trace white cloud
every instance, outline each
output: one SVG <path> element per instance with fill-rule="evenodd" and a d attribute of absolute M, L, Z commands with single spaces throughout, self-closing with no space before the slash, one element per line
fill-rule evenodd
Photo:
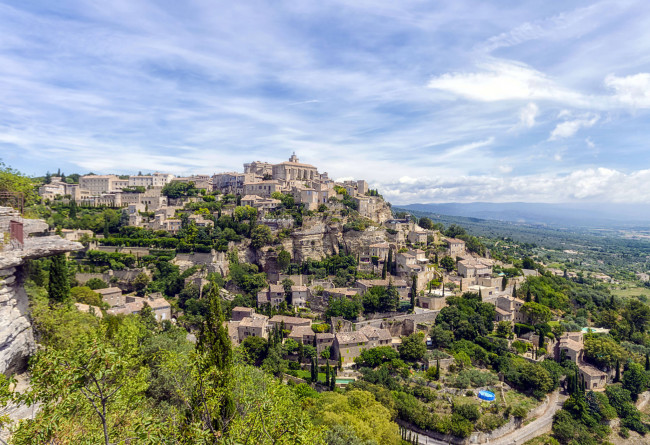
<path fill-rule="evenodd" d="M 587 105 L 589 101 L 580 94 L 560 86 L 555 81 L 544 74 L 522 63 L 506 60 L 492 59 L 479 65 L 480 71 L 459 73 L 447 73 L 430 80 L 428 84 L 429 88 L 445 91 L 468 99 L 488 102 L 512 100 L 550 100 L 581 107 Z"/>
<path fill-rule="evenodd" d="M 650 108 L 650 73 L 640 73 L 623 77 L 618 77 L 612 74 L 608 75 L 605 79 L 605 85 L 615 91 L 615 99 L 625 106 L 629 106 L 635 108 Z"/>
<path fill-rule="evenodd" d="M 531 128 L 535 125 L 535 121 L 537 116 L 539 112 L 539 108 L 536 104 L 531 102 L 521 109 L 519 113 L 520 122 L 519 125 L 523 127 Z"/>
<path fill-rule="evenodd" d="M 558 124 L 552 132 L 549 138 L 551 141 L 563 138 L 567 138 L 574 135 L 582 128 L 587 128 L 591 127 L 597 123 L 599 119 L 599 115 L 594 115 L 592 116 L 586 116 L 582 118 L 563 122 Z"/>
<path fill-rule="evenodd" d="M 589 137 L 585 139 L 585 141 L 587 145 L 590 149 L 595 149 L 595 143 Z"/>
<path fill-rule="evenodd" d="M 379 187 L 385 197 L 397 205 L 419 202 L 552 202 L 558 203 L 579 201 L 650 204 L 650 195 L 641 193 L 629 193 L 633 190 L 643 190 L 650 181 L 650 169 L 635 171 L 628 173 L 618 170 L 606 168 L 592 168 L 572 171 L 568 174 L 540 174 L 509 177 L 497 176 L 425 177 L 411 178 L 407 181 L 376 183 L 372 187 Z"/>

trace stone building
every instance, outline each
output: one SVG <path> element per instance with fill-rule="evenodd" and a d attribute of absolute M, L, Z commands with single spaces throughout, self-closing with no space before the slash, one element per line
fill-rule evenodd
<path fill-rule="evenodd" d="M 319 175 L 316 167 L 312 165 L 300 163 L 298 158 L 294 153 L 290 158 L 288 162 L 283 162 L 272 166 L 272 175 L 274 180 L 288 181 L 297 180 L 303 180 L 310 181 L 320 179 L 320 175 Z"/>

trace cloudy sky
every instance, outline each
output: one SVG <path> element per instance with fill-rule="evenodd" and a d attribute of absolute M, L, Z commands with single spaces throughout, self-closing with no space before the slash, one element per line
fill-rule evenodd
<path fill-rule="evenodd" d="M 335 178 L 365 178 L 394 203 L 497 201 L 561 202 L 582 201 L 650 203 L 650 4 L 647 0 L 581 1 L 423 1 L 399 0 L 312 1 L 118 0 L 0 0 L 0 160 L 28 174 L 39 175 L 61 168 L 64 172 L 127 173 L 158 170 L 181 174 L 242 170 L 241 163 L 253 160 L 283 161 L 295 151 L 303 162 L 312 163 Z"/>

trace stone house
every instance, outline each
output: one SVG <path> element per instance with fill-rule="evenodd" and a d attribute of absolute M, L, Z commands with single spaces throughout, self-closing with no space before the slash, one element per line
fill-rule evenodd
<path fill-rule="evenodd" d="M 359 356 L 364 349 L 369 349 L 380 346 L 392 346 L 392 337 L 388 330 L 370 326 L 366 326 L 357 331 L 335 334 L 332 346 L 334 354 L 332 359 L 337 360 L 341 357 L 344 366 L 350 366 L 354 364 L 354 359 Z"/>
<path fill-rule="evenodd" d="M 446 306 L 446 298 L 441 295 L 436 294 L 432 293 L 427 295 L 418 297 L 418 306 L 424 309 L 435 310 L 433 311 L 440 310 Z"/>
<path fill-rule="evenodd" d="M 232 309 L 232 315 L 231 320 L 234 321 L 240 321 L 245 318 L 252 318 L 256 311 L 252 308 L 244 307 L 237 306 Z"/>
<path fill-rule="evenodd" d="M 310 291 L 307 286 L 297 285 L 292 285 L 291 288 L 291 302 L 294 307 L 306 307 L 306 304 L 310 296 Z"/>
<path fill-rule="evenodd" d="M 554 352 L 556 361 L 562 360 L 563 357 L 572 361 L 577 364 L 582 361 L 582 354 L 584 346 L 583 339 L 583 334 L 580 332 L 569 332 L 562 334 L 556 343 Z"/>
<path fill-rule="evenodd" d="M 491 260 L 483 258 L 472 258 L 462 260 L 457 263 L 458 274 L 465 278 L 469 278 L 490 277 L 492 273 L 492 267 L 493 263 Z"/>
<path fill-rule="evenodd" d="M 235 194 L 244 195 L 244 183 L 252 183 L 256 181 L 256 174 L 251 173 L 225 172 L 217 174 L 212 177 L 212 186 L 214 190 L 219 191 L 225 194 Z"/>
<path fill-rule="evenodd" d="M 416 226 L 416 228 L 408 232 L 407 238 L 412 244 L 416 244 L 421 243 L 426 245 L 428 241 L 429 232 Z"/>
<path fill-rule="evenodd" d="M 123 294 L 121 289 L 117 287 L 108 287 L 110 288 L 98 289 L 94 291 L 98 293 L 102 296 L 103 301 L 111 306 L 111 307 L 125 305 L 125 298 Z"/>
<path fill-rule="evenodd" d="M 527 316 L 521 312 L 521 307 L 526 303 L 522 300 L 508 296 L 500 296 L 496 299 L 495 306 L 498 308 L 502 309 L 502 310 L 511 314 L 512 321 L 516 323 L 527 323 Z"/>
<path fill-rule="evenodd" d="M 376 243 L 369 246 L 369 252 L 371 257 L 378 257 L 380 262 L 383 262 L 387 258 L 390 249 L 390 245 L 385 242 L 380 243 Z"/>
<path fill-rule="evenodd" d="M 252 336 L 266 338 L 268 337 L 268 317 L 255 313 L 253 317 L 245 317 L 239 321 L 237 328 L 239 342 L 243 342 L 247 337 Z"/>
<path fill-rule="evenodd" d="M 448 247 L 447 251 L 448 255 L 453 258 L 457 256 L 461 256 L 466 253 L 465 246 L 465 241 L 459 239 L 451 238 L 447 238 L 445 241 Z"/>
<path fill-rule="evenodd" d="M 316 336 L 316 335 L 310 326 L 294 326 L 291 331 L 288 337 L 300 343 L 308 345 L 312 345 Z"/>
<path fill-rule="evenodd" d="M 330 333 L 316 333 L 316 343 L 317 353 L 320 355 L 324 350 L 328 349 L 332 346 L 334 339 L 334 334 Z"/>
<path fill-rule="evenodd" d="M 608 377 L 606 373 L 589 364 L 583 362 L 579 364 L 579 372 L 585 383 L 585 387 L 589 390 L 604 390 L 607 383 Z"/>
<path fill-rule="evenodd" d="M 244 183 L 243 188 L 243 195 L 256 195 L 261 197 L 270 198 L 273 193 L 282 191 L 282 188 L 279 182 L 275 180 L 269 180 L 265 181 L 253 182 L 248 182 Z"/>
<path fill-rule="evenodd" d="M 270 198 L 266 198 L 256 195 L 247 195 L 242 198 L 241 203 L 243 207 L 247 205 L 257 209 L 260 214 L 263 215 L 269 212 L 274 210 L 281 205 L 281 201 L 276 199 Z"/>
<path fill-rule="evenodd" d="M 274 284 L 270 284 L 269 288 L 259 291 L 257 295 L 257 299 L 258 305 L 263 304 L 269 304 L 273 307 L 277 306 L 286 300 L 284 287 L 282 285 Z"/>

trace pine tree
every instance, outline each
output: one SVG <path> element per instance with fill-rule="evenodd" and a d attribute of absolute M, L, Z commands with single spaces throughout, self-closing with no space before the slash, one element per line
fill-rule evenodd
<path fill-rule="evenodd" d="M 49 281 L 48 290 L 50 301 L 56 303 L 61 303 L 67 300 L 70 295 L 70 288 L 67 264 L 67 261 L 64 254 L 59 254 L 52 257 L 49 270 Z"/>

